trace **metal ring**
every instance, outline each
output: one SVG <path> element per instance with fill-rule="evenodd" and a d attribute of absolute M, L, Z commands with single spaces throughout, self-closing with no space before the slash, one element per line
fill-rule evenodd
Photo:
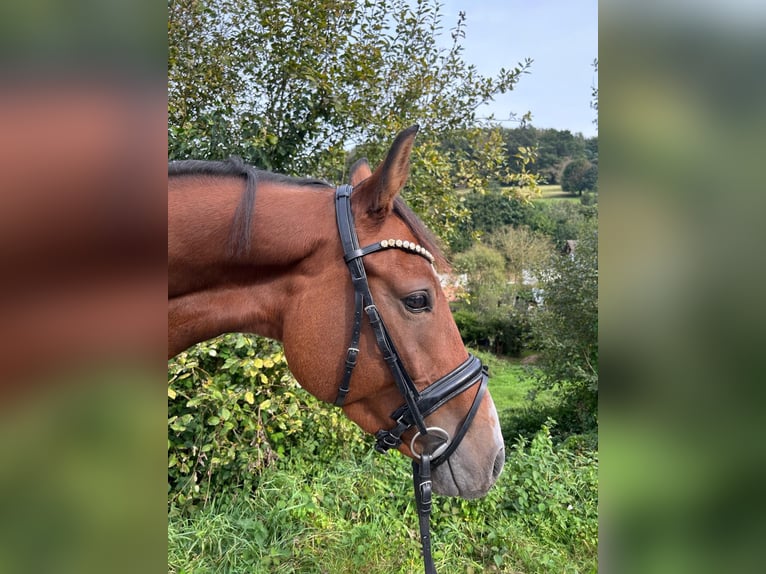
<path fill-rule="evenodd" d="M 435 449 L 431 454 L 432 458 L 435 458 L 445 451 L 449 445 L 450 441 L 450 436 L 447 431 L 439 427 L 427 427 L 427 433 L 443 438 L 444 442 Z M 410 449 L 414 457 L 419 461 L 421 457 L 421 454 L 415 451 L 415 442 L 422 434 L 419 430 L 410 441 Z"/>

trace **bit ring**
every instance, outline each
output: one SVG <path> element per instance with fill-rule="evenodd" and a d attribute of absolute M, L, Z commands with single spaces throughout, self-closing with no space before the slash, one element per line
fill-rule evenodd
<path fill-rule="evenodd" d="M 427 434 L 424 435 L 419 431 L 415 434 L 410 443 L 410 449 L 413 455 L 417 460 L 421 460 L 421 453 L 416 452 L 415 447 L 416 440 L 422 436 L 434 436 L 441 438 L 444 441 L 436 447 L 430 454 L 434 459 L 446 450 L 450 442 L 450 436 L 447 431 L 439 427 L 426 427 Z"/>

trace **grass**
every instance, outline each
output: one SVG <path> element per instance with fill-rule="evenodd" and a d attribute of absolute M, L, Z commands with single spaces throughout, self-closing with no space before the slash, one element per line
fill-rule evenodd
<path fill-rule="evenodd" d="M 409 574 L 423 571 L 412 491 L 409 460 L 394 450 L 384 457 L 372 451 L 354 460 L 343 446 L 330 447 L 331 465 L 295 453 L 262 470 L 251 492 L 233 485 L 211 502 L 183 510 L 171 504 L 168 516 L 168 574 L 278 573 L 333 574 Z M 596 523 L 597 487 L 597 461 L 571 452 L 559 452 L 546 434 L 521 445 L 508 440 L 506 469 L 487 497 L 470 501 L 436 496 L 432 518 L 433 554 L 438 572 L 528 574 L 591 574 L 597 571 Z M 491 369 L 490 389 L 501 417 L 528 409 L 533 382 L 519 362 L 473 350 Z"/>
<path fill-rule="evenodd" d="M 216 501 L 185 515 L 171 506 L 168 529 L 168 574 L 246 573 L 367 574 L 408 574 L 422 571 L 416 514 L 413 507 L 408 461 L 396 452 L 383 457 L 373 452 L 359 460 L 342 460 L 330 467 L 308 461 L 284 461 L 265 470 L 255 492 L 222 494 Z M 433 553 L 438 572 L 543 573 L 590 573 L 596 571 L 596 550 L 593 543 L 579 543 L 577 525 L 551 539 L 548 519 L 541 514 L 520 515 L 513 504 L 532 454 L 524 454 L 517 469 L 509 459 L 508 468 L 486 498 L 470 501 L 436 496 L 432 520 Z M 564 478 L 553 484 L 560 489 Z M 582 532 L 593 532 L 592 525 Z"/>
<path fill-rule="evenodd" d="M 533 376 L 534 371 L 529 367 L 519 364 L 518 360 L 500 357 L 487 352 L 471 349 L 472 353 L 480 358 L 485 365 L 489 366 L 490 377 L 489 389 L 498 412 L 502 413 L 506 411 L 522 409 L 528 406 L 530 401 L 530 395 L 535 387 Z M 554 400 L 549 392 L 537 393 L 536 401 L 547 404 Z"/>
<path fill-rule="evenodd" d="M 579 197 L 563 191 L 560 185 L 540 185 L 541 195 L 538 199 L 547 200 L 579 200 Z"/>

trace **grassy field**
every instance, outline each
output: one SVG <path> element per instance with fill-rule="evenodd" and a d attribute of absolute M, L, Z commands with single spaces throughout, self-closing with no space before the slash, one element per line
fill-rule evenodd
<path fill-rule="evenodd" d="M 358 462 L 340 459 L 334 466 L 321 468 L 310 463 L 279 465 L 264 471 L 258 491 L 242 496 L 225 496 L 190 515 L 183 515 L 170 508 L 168 531 L 168 574 L 238 573 L 373 574 L 410 574 L 422 572 L 416 515 L 413 506 L 409 465 L 398 452 L 385 457 L 373 452 Z M 558 510 L 578 501 L 576 491 L 582 489 L 583 480 L 575 478 L 576 468 L 548 467 L 539 470 L 546 474 L 557 473 L 558 488 L 571 477 L 576 487 L 559 502 L 550 517 L 540 510 L 527 517 L 517 512 L 514 503 L 524 486 L 520 483 L 531 471 L 532 454 L 510 461 L 500 480 L 486 498 L 470 501 L 436 496 L 432 520 L 433 553 L 438 572 L 530 574 L 537 573 L 591 573 L 597 571 L 595 511 L 595 474 L 585 482 L 590 485 L 586 513 L 590 526 L 582 528 L 574 513 Z M 559 492 L 545 493 L 547 500 L 563 494 Z"/>
<path fill-rule="evenodd" d="M 579 196 L 571 194 L 562 190 L 560 185 L 540 185 L 541 193 L 539 200 L 554 201 L 578 201 L 580 200 Z"/>
<path fill-rule="evenodd" d="M 499 413 L 512 409 L 522 409 L 529 405 L 530 393 L 534 390 L 533 372 L 529 367 L 521 365 L 519 360 L 504 358 L 488 353 L 472 349 L 472 353 L 481 358 L 482 362 L 489 367 L 490 376 L 489 389 L 496 407 Z M 538 393 L 535 400 L 544 403 L 549 403 L 552 399 L 550 393 Z"/>
<path fill-rule="evenodd" d="M 534 200 L 549 200 L 553 201 L 564 200 L 566 201 L 579 200 L 579 197 L 563 191 L 560 185 L 540 185 L 541 195 Z M 466 190 L 461 190 L 465 192 Z"/>

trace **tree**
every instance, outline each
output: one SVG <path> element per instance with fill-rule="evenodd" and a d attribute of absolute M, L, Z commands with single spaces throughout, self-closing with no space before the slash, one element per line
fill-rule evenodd
<path fill-rule="evenodd" d="M 476 192 L 466 194 L 464 198 L 464 205 L 470 214 L 459 223 L 457 232 L 450 243 L 451 249 L 455 252 L 467 250 L 479 236 L 491 233 L 506 226 L 516 226 L 524 221 L 529 211 L 533 208 L 533 204 L 516 197 L 509 197 L 496 189 L 484 194 Z"/>
<path fill-rule="evenodd" d="M 539 129 L 529 125 L 525 126 L 511 129 L 505 129 L 502 136 L 508 150 L 514 150 L 521 146 L 537 149 L 537 153 L 535 166 L 537 171 L 547 183 L 554 184 L 559 183 L 562 170 L 568 161 L 584 157 L 591 159 L 594 155 L 592 150 L 594 143 L 585 139 L 581 133 L 573 134 L 568 130 L 546 129 Z M 597 138 L 591 138 L 595 143 L 597 148 Z"/>
<path fill-rule="evenodd" d="M 594 83 L 591 89 L 591 102 L 590 106 L 596 113 L 593 123 L 598 127 L 598 101 L 599 93 L 598 86 Z M 598 72 L 598 58 L 595 58 L 591 65 L 594 69 L 594 73 L 597 74 Z"/>
<path fill-rule="evenodd" d="M 539 365 L 543 374 L 541 381 L 543 387 L 555 389 L 578 416 L 583 427 L 592 428 L 596 426 L 598 386 L 598 237 L 596 220 L 591 220 L 582 226 L 574 253 L 570 255 L 558 253 L 538 272 L 542 282 L 544 304 L 532 322 L 532 329 L 540 351 Z"/>
<path fill-rule="evenodd" d="M 466 274 L 467 278 L 467 288 L 470 294 L 470 302 L 472 307 L 479 312 L 495 312 L 506 297 L 507 291 L 507 278 L 505 266 L 505 260 L 502 254 L 488 246 L 481 244 L 475 244 L 471 249 L 455 256 L 453 264 L 456 272 Z"/>
<path fill-rule="evenodd" d="M 511 70 L 500 69 L 496 77 L 484 77 L 462 60 L 462 41 L 466 34 L 466 16 L 463 12 L 451 32 L 452 45 L 443 50 L 437 41 L 442 29 L 441 1 L 430 0 L 169 0 L 168 113 L 169 156 L 219 159 L 235 153 L 261 168 L 297 175 L 312 175 L 338 182 L 344 181 L 349 162 L 364 153 L 373 165 L 382 159 L 394 134 L 415 122 L 422 126 L 412 158 L 413 170 L 406 198 L 412 207 L 446 239 L 466 212 L 453 192 L 458 183 L 481 189 L 504 175 L 506 152 L 498 136 L 488 135 L 477 127 L 476 109 L 497 95 L 511 90 L 532 63 L 528 59 Z M 451 133 L 468 143 L 447 149 L 441 146 L 442 135 Z M 347 148 L 357 143 L 355 158 L 347 157 Z"/>
<path fill-rule="evenodd" d="M 508 283 L 505 260 L 502 254 L 486 245 L 476 244 L 470 250 L 456 255 L 454 263 L 455 270 L 468 276 L 467 288 L 470 294 L 469 303 L 456 303 L 453 315 L 463 338 L 467 344 L 482 346 L 490 349 L 497 354 L 519 355 L 528 336 L 529 328 L 525 313 L 518 313 L 515 308 L 514 287 Z"/>
<path fill-rule="evenodd" d="M 543 261 L 547 260 L 553 250 L 553 244 L 551 240 L 540 233 L 536 232 L 525 226 L 506 227 L 495 232 L 486 241 L 504 256 L 507 276 L 517 287 L 523 286 L 525 275 L 530 273 L 534 269 L 539 269 Z"/>
<path fill-rule="evenodd" d="M 564 169 L 561 180 L 562 190 L 575 194 L 581 195 L 583 191 L 594 190 L 596 186 L 598 177 L 598 170 L 596 165 L 583 158 L 574 160 L 569 162 Z"/>

